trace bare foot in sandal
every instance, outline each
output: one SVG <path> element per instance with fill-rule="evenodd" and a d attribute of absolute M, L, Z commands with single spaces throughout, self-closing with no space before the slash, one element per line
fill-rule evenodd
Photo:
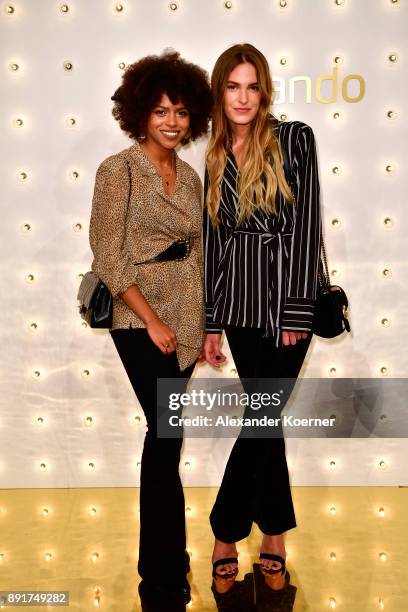
<path fill-rule="evenodd" d="M 212 557 L 213 569 L 213 576 L 215 588 L 218 593 L 226 593 L 233 587 L 238 571 L 238 555 L 235 543 L 230 544 L 222 542 L 219 540 L 215 539 L 214 549 Z"/>

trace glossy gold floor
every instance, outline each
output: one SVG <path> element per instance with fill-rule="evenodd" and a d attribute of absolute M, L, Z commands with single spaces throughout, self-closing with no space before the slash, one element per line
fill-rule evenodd
<path fill-rule="evenodd" d="M 85 612 L 99 608 L 115 612 L 132 612 L 140 610 L 137 593 L 138 489 L 119 488 L 115 489 L 3 489 L 0 493 L 0 591 L 21 590 L 68 590 L 70 594 L 70 610 Z M 298 527 L 287 534 L 288 567 L 297 590 L 295 611 L 319 612 L 333 609 L 350 612 L 372 612 L 383 609 L 389 612 L 408 612 L 408 488 L 360 488 L 294 487 L 293 491 Z M 192 554 L 192 573 L 190 577 L 194 599 L 187 610 L 204 612 L 216 610 L 210 589 L 210 563 L 212 536 L 208 521 L 208 515 L 217 489 L 191 488 L 185 490 L 189 549 Z M 254 528 L 249 539 L 239 544 L 240 578 L 250 569 L 258 554 L 259 532 Z M 29 606 L 23 609 L 41 610 L 45 608 Z M 163 532 L 163 551 L 166 551 L 166 538 Z M 158 500 L 165 512 L 165 500 Z"/>

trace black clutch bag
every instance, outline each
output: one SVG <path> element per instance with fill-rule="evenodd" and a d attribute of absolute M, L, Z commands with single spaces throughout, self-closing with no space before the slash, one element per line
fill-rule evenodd
<path fill-rule="evenodd" d="M 79 302 L 79 312 L 81 316 L 88 324 L 92 328 L 102 329 L 107 328 L 111 328 L 112 323 L 113 299 L 109 289 L 91 270 L 84 275 L 79 288 L 77 298 Z"/>
<path fill-rule="evenodd" d="M 331 338 L 336 337 L 345 331 L 350 332 L 350 325 L 348 319 L 348 299 L 343 289 L 339 286 L 335 285 L 331 285 L 324 242 L 322 236 L 321 249 L 321 257 L 319 262 L 317 295 L 312 326 L 312 332 L 318 336 L 326 338 Z"/>

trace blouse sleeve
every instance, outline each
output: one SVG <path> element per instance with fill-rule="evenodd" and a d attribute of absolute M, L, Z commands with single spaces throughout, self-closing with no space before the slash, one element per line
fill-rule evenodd
<path fill-rule="evenodd" d="M 210 219 L 206 205 L 205 206 L 208 181 L 208 175 L 206 170 L 204 184 L 204 211 L 203 234 L 205 282 L 205 298 L 206 320 L 206 333 L 222 333 L 222 326 L 213 321 L 214 294 L 214 290 L 217 280 L 216 276 L 219 269 L 219 262 L 222 255 L 222 243 L 220 229 L 219 227 L 214 228 Z"/>
<path fill-rule="evenodd" d="M 89 234 L 90 244 L 94 257 L 92 268 L 95 273 L 106 285 L 114 297 L 117 297 L 128 288 L 137 283 L 137 272 L 133 262 L 124 249 L 124 243 L 126 228 L 126 219 L 130 188 L 129 168 L 126 162 L 110 164 L 106 159 L 97 169 L 93 199 Z"/>
<path fill-rule="evenodd" d="M 296 178 L 294 186 L 295 196 L 294 224 L 290 257 L 288 275 L 288 290 L 281 321 L 281 330 L 310 331 L 312 326 L 317 285 L 317 273 L 320 256 L 321 224 L 320 207 L 320 194 L 316 148 L 314 135 L 312 129 L 304 123 L 298 133 L 292 164 L 292 175 Z"/>

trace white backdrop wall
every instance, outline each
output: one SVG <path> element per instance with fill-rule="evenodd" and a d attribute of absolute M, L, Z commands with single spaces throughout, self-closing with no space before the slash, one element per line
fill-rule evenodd
<path fill-rule="evenodd" d="M 106 157 L 132 144 L 112 118 L 110 97 L 121 81 L 121 65 L 171 46 L 210 71 L 217 57 L 231 43 L 249 41 L 263 51 L 269 60 L 277 89 L 275 112 L 310 124 L 318 141 L 325 232 L 333 278 L 348 292 L 353 333 L 330 342 L 315 338 L 302 374 L 306 377 L 405 377 L 407 372 L 406 273 L 406 162 L 407 156 L 406 103 L 406 0 L 232 0 L 230 9 L 222 0 L 179 0 L 174 11 L 166 0 L 131 0 L 119 4 L 108 0 L 78 0 L 66 3 L 49 0 L 22 0 L 0 4 L 2 156 L 0 170 L 2 217 L 1 266 L 2 285 L 0 455 L 0 487 L 137 486 L 144 429 L 141 413 L 108 333 L 82 329 L 75 300 L 80 274 L 90 269 L 88 226 L 96 167 Z M 407 445 L 404 439 L 292 440 L 286 441 L 293 485 L 408 485 L 406 469 Z M 218 485 L 232 440 L 186 440 L 182 468 L 185 485 Z M 202 176 L 205 140 L 180 151 Z M 302 76 L 310 80 L 310 98 L 304 81 L 296 82 L 291 96 L 291 81 Z M 324 80 L 318 93 L 319 78 L 333 76 L 337 70 L 338 82 Z M 202 366 L 198 376 L 219 375 Z M 220 376 L 231 376 L 231 359 Z M 329 471 L 328 462 L 334 458 L 338 467 Z"/>

